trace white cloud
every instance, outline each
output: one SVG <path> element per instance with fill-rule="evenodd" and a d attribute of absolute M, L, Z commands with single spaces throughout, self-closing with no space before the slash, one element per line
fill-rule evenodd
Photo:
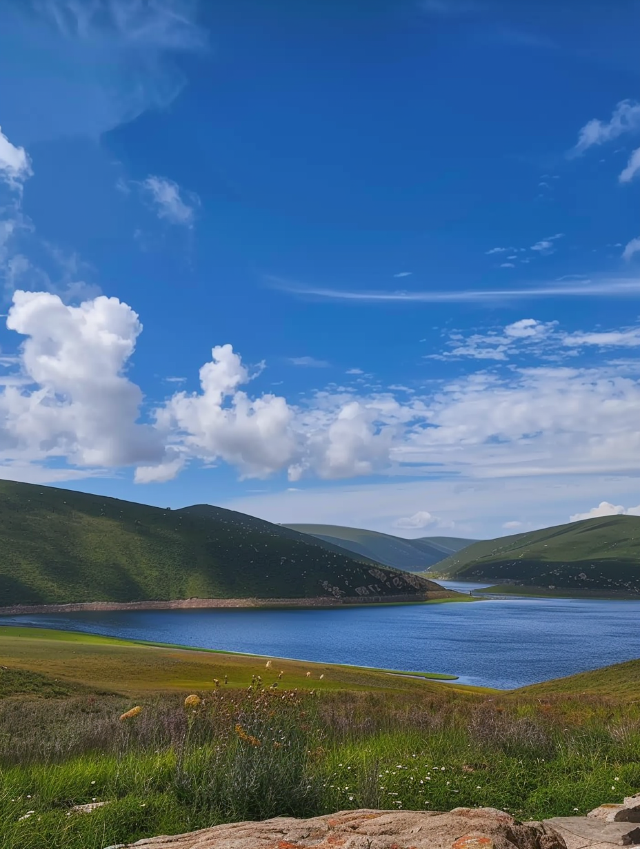
<path fill-rule="evenodd" d="M 523 523 L 519 521 L 506 521 L 502 526 L 504 529 L 511 530 L 517 529 L 522 527 Z"/>
<path fill-rule="evenodd" d="M 178 61 L 182 54 L 200 51 L 206 46 L 206 33 L 197 23 L 197 0 L 5 0 L 0 6 L 0 32 L 3 38 L 0 53 L 0 79 L 20 79 L 20 85 L 6 87 L 3 93 L 3 117 L 27 144 L 57 138 L 84 136 L 95 138 L 121 124 L 135 119 L 147 110 L 165 108 L 184 87 L 186 79 Z"/>
<path fill-rule="evenodd" d="M 565 234 L 559 233 L 547 238 L 539 241 L 530 247 L 531 250 L 536 252 L 548 254 L 548 253 L 552 253 L 555 248 L 553 242 L 563 237 Z"/>
<path fill-rule="evenodd" d="M 151 175 L 139 184 L 143 194 L 151 204 L 159 217 L 173 224 L 189 227 L 193 226 L 195 211 L 200 204 L 199 196 L 192 192 L 183 192 L 175 182 L 165 177 Z"/>
<path fill-rule="evenodd" d="M 511 247 L 495 247 L 485 252 L 486 255 L 490 255 L 504 253 L 515 249 Z"/>
<path fill-rule="evenodd" d="M 629 100 L 623 100 L 616 105 L 609 122 L 605 123 L 598 119 L 593 119 L 581 128 L 577 144 L 570 153 L 575 156 L 581 154 L 594 145 L 600 145 L 618 138 L 623 134 L 640 130 L 640 103 Z"/>
<path fill-rule="evenodd" d="M 633 239 L 625 246 L 622 256 L 624 260 L 630 260 L 636 253 L 640 252 L 640 237 Z"/>
<path fill-rule="evenodd" d="M 501 268 L 515 268 L 515 264 L 511 262 L 505 262 L 500 265 Z"/>
<path fill-rule="evenodd" d="M 11 189 L 19 189 L 24 181 L 32 175 L 30 160 L 24 148 L 14 146 L 2 132 L 0 126 L 0 180 L 4 181 Z"/>
<path fill-rule="evenodd" d="M 158 429 L 178 442 L 186 455 L 209 461 L 220 459 L 238 467 L 246 477 L 264 477 L 295 462 L 299 455 L 297 436 L 293 429 L 293 412 L 284 398 L 266 394 L 253 400 L 238 387 L 250 380 L 250 374 L 230 344 L 213 347 L 212 360 L 200 369 L 201 392 L 197 393 L 178 392 L 156 412 Z"/>
<path fill-rule="evenodd" d="M 604 332 L 594 332 L 588 333 L 580 332 L 564 336 L 562 340 L 563 345 L 569 347 L 595 346 L 600 347 L 636 347 L 640 346 L 640 328 L 632 328 L 625 330 L 620 330 Z"/>
<path fill-rule="evenodd" d="M 624 183 L 629 182 L 637 176 L 640 172 L 640 148 L 637 148 L 631 155 L 627 165 L 619 176 L 619 182 Z"/>
<path fill-rule="evenodd" d="M 263 477 L 286 470 L 292 483 L 308 475 L 327 480 L 379 474 L 446 475 L 459 483 L 524 478 L 628 474 L 640 470 L 640 434 L 637 425 L 640 402 L 640 378 L 628 363 L 591 369 L 558 367 L 512 368 L 503 374 L 478 371 L 444 384 L 427 384 L 399 402 L 392 390 L 363 392 L 333 388 L 320 392 L 297 404 L 272 394 L 249 395 L 245 387 L 253 375 L 230 345 L 214 347 L 211 360 L 200 369 L 200 391 L 175 393 L 154 410 L 152 425 L 139 421 L 143 393 L 125 374 L 142 327 L 133 309 L 114 298 L 99 297 L 73 308 L 53 294 L 17 292 L 6 324 L 26 339 L 19 352 L 19 367 L 8 374 L 22 379 L 0 390 L 0 464 L 36 462 L 42 464 L 59 457 L 75 468 L 113 468 L 137 465 L 137 482 L 159 482 L 171 479 L 189 462 L 232 464 L 246 477 Z M 542 356 L 569 337 L 573 346 L 592 344 L 630 346 L 634 328 L 595 334 L 564 334 L 553 324 L 523 318 L 500 331 L 452 341 L 478 351 L 476 358 L 505 359 L 518 346 Z M 419 502 L 407 510 L 398 506 L 395 516 L 411 517 L 423 511 Z"/>
<path fill-rule="evenodd" d="M 458 332 L 452 334 L 448 343 L 449 351 L 427 357 L 434 359 L 463 358 L 503 361 L 514 355 L 525 352 L 529 355 L 534 349 L 537 354 L 542 353 L 555 330 L 556 322 L 540 322 L 534 319 L 523 319 L 506 326 L 502 331 L 491 331 L 487 333 L 474 333 L 466 337 Z"/>
<path fill-rule="evenodd" d="M 300 357 L 293 357 L 288 359 L 290 363 L 296 366 L 318 368 L 325 368 L 330 366 L 330 363 L 324 360 L 317 359 L 310 356 L 304 356 Z"/>
<path fill-rule="evenodd" d="M 506 326 L 504 331 L 506 336 L 518 339 L 538 339 L 546 336 L 555 324 L 555 322 L 545 323 L 530 318 L 528 319 L 523 319 Z"/>
<path fill-rule="evenodd" d="M 274 278 L 270 278 L 275 288 L 298 297 L 310 297 L 336 301 L 359 303 L 386 303 L 390 302 L 421 303 L 477 303 L 502 302 L 564 297 L 579 298 L 589 297 L 596 298 L 626 297 L 635 298 L 640 294 L 640 278 L 609 276 L 602 276 L 594 279 L 568 280 L 562 283 L 544 284 L 533 288 L 444 290 L 402 291 L 368 290 L 344 290 L 320 287 L 306 287 L 294 286 Z"/>
<path fill-rule="evenodd" d="M 365 372 L 361 369 L 357 368 L 351 368 L 346 371 L 346 374 L 353 375 L 363 375 L 364 373 Z"/>
<path fill-rule="evenodd" d="M 397 519 L 394 523 L 394 527 L 402 529 L 422 529 L 427 527 L 434 526 L 441 528 L 453 528 L 454 522 L 446 522 L 426 511 L 419 511 L 410 516 Z"/>
<path fill-rule="evenodd" d="M 114 466 L 161 461 L 165 453 L 159 434 L 150 427 L 137 423 L 142 397 L 141 390 L 124 376 L 123 371 L 134 350 L 137 337 L 142 328 L 137 315 L 126 305 L 114 298 L 99 297 L 75 307 L 65 305 L 57 294 L 16 291 L 7 319 L 7 327 L 26 337 L 20 352 L 21 372 L 26 379 L 26 385 L 6 387 L 0 397 L 3 424 L 0 433 L 0 458 L 38 460 L 59 457 L 76 466 Z"/>
<path fill-rule="evenodd" d="M 394 273 L 394 278 L 402 278 L 407 277 L 412 275 L 412 272 L 400 272 L 395 274 Z"/>
<path fill-rule="evenodd" d="M 575 522 L 593 518 L 606 517 L 616 515 L 623 515 L 640 516 L 640 506 L 629 508 L 627 509 L 620 505 L 614 505 L 608 502 L 603 501 L 596 507 L 591 508 L 588 512 L 575 514 L 570 517 L 570 522 Z"/>

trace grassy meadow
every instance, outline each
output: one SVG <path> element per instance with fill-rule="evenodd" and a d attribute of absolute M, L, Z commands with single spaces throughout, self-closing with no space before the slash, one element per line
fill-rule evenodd
<path fill-rule="evenodd" d="M 99 849 L 157 834 L 183 832 L 223 822 L 281 815 L 307 816 L 347 808 L 442 810 L 462 805 L 494 805 L 524 819 L 581 812 L 640 790 L 640 662 L 633 662 L 507 693 L 371 670 L 139 644 L 80 634 L 0 627 L 0 849 Z M 107 803 L 89 812 L 74 810 L 77 805 Z"/>

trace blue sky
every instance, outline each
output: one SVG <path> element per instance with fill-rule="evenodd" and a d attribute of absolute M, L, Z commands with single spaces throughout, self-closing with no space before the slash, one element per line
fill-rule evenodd
<path fill-rule="evenodd" d="M 0 327 L 0 477 L 71 487 L 159 505 L 210 502 L 278 521 L 353 524 L 408 536 L 452 534 L 488 537 L 610 512 L 640 513 L 640 60 L 637 49 L 640 3 L 633 0 L 517 4 L 488 0 L 346 0 L 341 2 L 133 0 L 9 0 L 0 7 L 0 270 L 5 316 Z"/>

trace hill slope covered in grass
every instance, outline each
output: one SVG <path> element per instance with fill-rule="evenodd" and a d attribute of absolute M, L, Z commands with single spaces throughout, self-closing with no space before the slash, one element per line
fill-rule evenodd
<path fill-rule="evenodd" d="M 296 531 L 310 535 L 325 542 L 337 545 L 355 554 L 366 557 L 390 567 L 415 572 L 426 571 L 454 553 L 474 542 L 473 540 L 445 537 L 406 539 L 370 530 L 333 525 L 311 524 L 293 524 L 284 526 Z"/>
<path fill-rule="evenodd" d="M 265 521 L 231 511 L 200 505 L 179 510 L 162 509 L 105 497 L 37 485 L 0 481 L 0 607 L 18 604 L 72 603 L 104 601 L 123 602 L 201 598 L 366 598 L 370 596 L 412 596 L 420 599 L 426 591 L 443 591 L 440 587 L 417 576 L 406 575 L 351 557 L 348 553 Z"/>
<path fill-rule="evenodd" d="M 574 589 L 640 595 L 640 517 L 626 516 L 613 516 L 586 520 L 541 530 L 476 543 L 441 562 L 436 569 L 439 575 L 460 580 L 478 580 L 503 584 L 511 582 L 525 586 L 559 590 Z"/>

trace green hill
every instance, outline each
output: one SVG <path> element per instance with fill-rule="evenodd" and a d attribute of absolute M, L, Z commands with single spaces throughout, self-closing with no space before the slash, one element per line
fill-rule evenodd
<path fill-rule="evenodd" d="M 461 580 L 480 580 L 502 585 L 513 583 L 523 586 L 562 590 L 571 589 L 640 595 L 640 517 L 626 516 L 613 516 L 586 520 L 532 532 L 478 542 L 442 561 L 438 566 L 438 576 Z"/>
<path fill-rule="evenodd" d="M 511 691 L 513 695 L 523 695 L 535 697 L 589 695 L 602 697 L 618 701 L 637 701 L 640 696 L 640 660 L 629 661 L 558 679 L 550 680 Z"/>
<path fill-rule="evenodd" d="M 443 590 L 429 581 L 354 558 L 344 551 L 292 531 L 240 513 L 203 505 L 173 511 L 104 497 L 37 485 L 0 481 L 0 605 L 109 601 L 121 602 L 199 598 L 317 598 L 409 595 L 420 599 L 426 592 Z"/>
<path fill-rule="evenodd" d="M 427 537 L 415 539 L 406 539 L 383 533 L 362 529 L 332 525 L 312 524 L 291 524 L 284 527 L 309 535 L 390 567 L 415 572 L 426 571 L 454 553 L 475 541 L 450 537 Z"/>

